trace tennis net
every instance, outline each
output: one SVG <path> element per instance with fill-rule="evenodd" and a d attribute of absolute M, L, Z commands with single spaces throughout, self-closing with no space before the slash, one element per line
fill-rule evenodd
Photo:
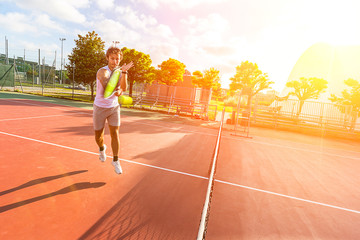
<path fill-rule="evenodd" d="M 200 224 L 198 232 L 197 240 L 201 240 L 205 239 L 205 236 L 207 232 L 207 228 L 209 217 L 211 201 L 213 192 L 214 182 L 214 177 L 216 172 L 216 168 L 219 150 L 220 146 L 220 142 L 222 133 L 222 128 L 224 119 L 225 107 L 223 110 L 219 128 L 217 138 L 216 144 L 215 146 L 212 160 L 210 173 L 208 185 L 205 201 L 202 213 L 201 218 Z"/>

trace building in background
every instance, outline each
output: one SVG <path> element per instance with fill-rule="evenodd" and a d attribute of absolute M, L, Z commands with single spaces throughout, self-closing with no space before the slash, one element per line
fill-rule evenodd
<path fill-rule="evenodd" d="M 185 102 L 192 103 L 210 104 L 212 90 L 208 89 L 198 88 L 192 84 L 191 73 L 187 70 L 185 70 L 185 74 L 183 76 L 183 82 L 177 82 L 175 85 L 171 86 L 159 83 L 158 81 L 155 81 L 145 90 L 148 95 L 152 97 L 164 97 L 168 99 L 172 99 L 175 104 L 180 102 L 185 103 Z"/>

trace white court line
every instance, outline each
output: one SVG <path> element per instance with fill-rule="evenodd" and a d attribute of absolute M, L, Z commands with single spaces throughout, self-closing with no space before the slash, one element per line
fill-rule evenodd
<path fill-rule="evenodd" d="M 6 99 L 0 99 L 1 100 L 12 102 L 25 104 L 26 105 L 39 106 L 47 108 L 57 109 L 58 110 L 62 110 L 62 111 L 66 109 L 64 108 L 59 108 L 55 106 L 46 106 L 41 104 L 31 103 L 26 102 L 23 100 L 27 100 L 39 102 L 39 101 L 28 99 L 21 100 L 21 99 L 14 100 Z M 59 105 L 61 104 L 56 104 L 48 102 L 45 102 L 45 103 L 57 105 Z M 61 105 L 62 106 L 70 107 L 72 106 Z M 83 113 L 86 114 L 90 114 L 88 113 Z M 73 106 L 72 108 L 74 108 Z"/>
<path fill-rule="evenodd" d="M 57 144 L 35 139 L 17 135 L 0 131 L 0 134 L 2 134 L 10 136 L 27 140 L 41 143 L 58 147 L 76 151 L 81 152 L 82 152 L 94 155 L 98 155 L 100 153 L 96 152 L 92 152 L 75 148 Z M 190 176 L 197 178 L 203 179 L 207 179 L 209 178 L 197 175 L 170 169 L 156 166 L 142 163 L 137 162 L 125 159 L 119 158 L 120 160 L 131 163 L 135 164 L 149 167 L 157 169 L 180 174 Z M 108 157 L 112 158 L 111 156 Z"/>
<path fill-rule="evenodd" d="M 288 146 L 284 146 L 284 145 L 270 143 L 257 141 L 251 140 L 243 140 L 251 143 L 260 144 L 264 145 L 277 147 L 289 149 L 294 150 L 307 152 L 312 153 L 320 154 L 337 157 L 344 158 L 346 158 L 356 160 L 360 160 L 360 157 L 348 156 L 341 155 L 332 153 L 326 152 L 326 150 L 330 150 L 339 151 L 339 149 L 329 148 L 324 148 L 324 150 L 322 151 L 311 150 L 304 148 L 300 148 Z M 353 153 L 360 154 L 359 152 L 352 151 L 346 150 L 340 150 L 346 152 L 353 154 Z M 226 138 L 230 139 L 234 139 L 235 138 L 229 137 Z M 296 143 L 294 142 L 289 142 L 292 143 Z M 308 145 L 310 144 L 305 144 Z M 312 146 L 314 145 L 309 145 Z"/>
<path fill-rule="evenodd" d="M 360 211 L 350 209 L 332 205 L 314 201 L 309 200 L 291 196 L 278 193 L 260 189 L 255 188 L 238 184 L 228 182 L 219 180 L 215 180 L 215 182 L 217 182 L 233 186 L 247 189 L 256 191 L 273 195 L 291 199 L 300 201 L 314 204 L 332 208 L 350 212 L 360 214 Z"/>
<path fill-rule="evenodd" d="M 7 121 L 23 120 L 32 119 L 45 118 L 52 117 L 67 116 L 72 115 L 81 114 L 83 113 L 74 113 L 70 114 L 66 114 L 52 115 L 39 116 L 31 117 L 18 118 L 6 119 L 0 119 L 0 122 Z"/>
<path fill-rule="evenodd" d="M 228 182 L 215 179 L 215 182 L 217 182 L 232 186 L 243 188 L 260 192 L 273 195 L 308 203 L 319 205 L 331 208 L 345 211 L 360 214 L 360 211 L 354 210 L 333 205 L 317 202 L 305 199 L 295 197 L 277 193 L 246 186 L 238 184 Z M 58 147 L 72 150 L 86 153 L 94 155 L 98 155 L 98 153 L 88 151 L 57 144 L 35 139 L 17 135 L 0 131 L 0 134 L 6 135 L 27 140 L 41 143 Z M 208 180 L 210 178 L 188 173 L 187 173 L 166 168 L 156 166 L 137 162 L 125 159 L 119 159 L 121 160 L 130 163 L 144 166 L 165 171 L 175 173 L 192 177 L 202 179 Z"/>
<path fill-rule="evenodd" d="M 283 148 L 300 151 L 312 153 L 321 154 L 331 156 L 356 160 L 360 160 L 360 157 L 347 156 L 326 152 L 326 149 L 329 149 L 337 151 L 339 149 L 327 148 L 322 151 L 311 150 L 304 148 L 300 148 L 270 143 L 244 139 L 241 139 L 228 136 L 222 136 L 222 138 L 230 139 L 240 141 L 245 141 L 253 143 L 271 146 Z M 170 129 L 173 130 L 180 130 L 180 129 L 185 132 L 205 135 L 212 136 L 217 136 L 216 134 L 200 132 L 201 131 L 194 131 L 183 129 L 182 130 L 182 127 L 173 128 L 175 127 L 160 126 L 155 124 L 147 123 L 135 123 L 137 124 L 153 126 Z M 20 102 L 24 104 L 39 106 L 47 107 L 57 109 L 64 110 L 63 108 L 59 108 L 48 106 L 46 106 L 39 104 L 22 102 L 22 100 L 18 101 L 14 101 L 7 99 L 0 99 L 0 100 L 4 100 L 12 102 Z M 341 151 L 352 153 L 359 153 L 354 151 L 343 150 Z M 87 113 L 83 112 L 82 114 L 92 115 L 92 113 Z M 289 142 L 292 143 L 294 142 Z"/>

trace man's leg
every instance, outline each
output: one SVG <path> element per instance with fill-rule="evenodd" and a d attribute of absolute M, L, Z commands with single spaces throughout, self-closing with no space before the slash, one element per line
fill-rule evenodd
<path fill-rule="evenodd" d="M 113 160 L 112 165 L 114 166 L 116 174 L 120 174 L 122 173 L 122 169 L 119 162 L 118 158 L 120 142 L 119 139 L 119 126 L 109 126 L 111 138 L 111 143 L 113 155 Z"/>
<path fill-rule="evenodd" d="M 111 137 L 111 145 L 114 158 L 115 156 L 118 157 L 119 153 L 120 140 L 119 139 L 119 126 L 109 126 L 110 133 Z"/>
<path fill-rule="evenodd" d="M 101 152 L 105 146 L 104 145 L 104 131 L 106 119 L 106 109 L 98 107 L 99 106 L 94 105 L 93 114 L 93 123 L 95 134 L 95 140 L 100 149 Z"/>
<path fill-rule="evenodd" d="M 104 128 L 100 130 L 95 130 L 95 140 L 97 144 L 99 147 L 100 148 L 104 146 Z"/>
<path fill-rule="evenodd" d="M 104 143 L 104 128 L 100 130 L 95 130 L 95 140 L 97 144 L 99 147 L 99 157 L 100 161 L 105 162 L 106 160 L 106 145 Z"/>
<path fill-rule="evenodd" d="M 109 126 L 110 133 L 111 139 L 111 144 L 113 155 L 113 160 L 112 165 L 114 166 L 116 174 L 120 174 L 122 173 L 122 169 L 118 160 L 120 142 L 119 137 L 120 117 L 120 106 L 117 106 L 112 109 L 112 114 L 107 118 Z"/>

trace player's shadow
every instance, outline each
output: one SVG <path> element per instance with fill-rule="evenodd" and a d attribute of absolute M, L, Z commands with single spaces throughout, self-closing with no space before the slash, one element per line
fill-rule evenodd
<path fill-rule="evenodd" d="M 3 206 L 0 206 L 0 213 L 19 207 L 35 202 L 58 195 L 62 194 L 66 194 L 72 192 L 85 189 L 102 187 L 106 183 L 100 182 L 93 183 L 87 182 L 83 182 L 79 183 L 74 184 L 54 192 L 40 196 L 25 200 L 15 203 Z M 89 170 L 80 170 L 78 171 L 74 171 L 62 174 L 51 176 L 35 179 L 13 188 L 0 192 L 0 196 L 14 192 L 23 189 L 36 185 L 44 183 L 58 179 L 83 173 Z"/>
<path fill-rule="evenodd" d="M 131 108 L 130 109 L 125 107 L 121 107 L 121 115 L 124 116 L 138 117 L 145 118 L 152 118 L 156 114 L 160 115 L 160 113 L 152 112 L 153 111 L 139 110 L 135 110 Z"/>
<path fill-rule="evenodd" d="M 173 132 L 178 131 L 180 130 L 169 127 L 164 127 L 161 121 L 153 122 L 152 122 L 148 120 L 134 120 L 136 121 L 128 122 L 122 122 L 120 129 L 120 134 L 123 133 L 131 133 L 152 134 L 156 134 L 166 132 Z"/>
<path fill-rule="evenodd" d="M 120 134 L 123 133 L 133 133 L 150 134 L 167 133 L 171 132 L 182 133 L 187 133 L 193 131 L 190 129 L 194 129 L 193 126 L 189 126 L 185 124 L 176 122 L 169 122 L 159 119 L 155 120 L 143 119 L 136 119 L 138 120 L 130 121 L 122 121 L 121 123 L 120 130 Z M 200 132 L 208 132 L 208 129 L 204 130 L 203 128 L 195 128 Z"/>
<path fill-rule="evenodd" d="M 60 105 L 64 110 L 65 114 L 73 114 L 77 116 L 78 117 L 83 117 L 92 118 L 93 114 L 93 110 L 91 109 L 78 107 L 74 106 Z"/>
<path fill-rule="evenodd" d="M 94 135 L 94 131 L 93 126 L 92 124 L 88 124 L 86 125 L 74 125 L 70 127 L 60 127 L 53 131 L 51 132 L 56 133 L 73 133 L 76 135 L 88 136 L 92 136 Z"/>
<path fill-rule="evenodd" d="M 155 134 L 167 132 L 174 132 L 185 133 L 189 131 L 183 126 L 179 125 L 173 126 L 175 125 L 164 126 L 163 122 L 161 121 L 137 120 L 129 122 L 127 121 L 122 121 L 119 131 L 120 131 L 120 134 L 128 133 L 135 134 L 137 133 L 142 134 Z M 63 127 L 65 126 L 60 126 L 52 131 L 52 133 L 72 133 L 76 135 L 85 136 L 94 136 L 94 131 L 92 123 L 84 125 L 77 125 L 69 126 Z M 109 130 L 108 123 L 106 123 L 105 128 L 105 135 L 109 135 Z"/>
<path fill-rule="evenodd" d="M 45 199 L 53 197 L 59 195 L 86 189 L 94 188 L 98 188 L 103 186 L 107 183 L 101 182 L 97 182 L 93 183 L 87 182 L 79 182 L 81 183 L 76 183 L 64 188 L 57 191 L 40 196 L 25 200 L 11 204 L 3 206 L 0 207 L 0 213 L 19 207 L 32 203 Z"/>
<path fill-rule="evenodd" d="M 39 184 L 47 182 L 61 178 L 70 176 L 83 173 L 89 171 L 87 170 L 78 170 L 80 171 L 75 171 L 57 175 L 40 178 L 33 180 L 30 181 L 16 187 L 0 192 L 0 196 L 16 191 L 29 187 Z"/>
<path fill-rule="evenodd" d="M 188 115 L 186 115 L 178 116 L 173 113 L 168 114 L 168 113 L 151 110 L 126 109 L 124 110 L 122 109 L 121 115 L 124 116 L 134 117 L 138 117 L 149 120 L 157 120 L 174 123 L 181 124 L 183 124 L 195 126 L 201 126 L 204 122 L 203 120 L 195 119 Z"/>

